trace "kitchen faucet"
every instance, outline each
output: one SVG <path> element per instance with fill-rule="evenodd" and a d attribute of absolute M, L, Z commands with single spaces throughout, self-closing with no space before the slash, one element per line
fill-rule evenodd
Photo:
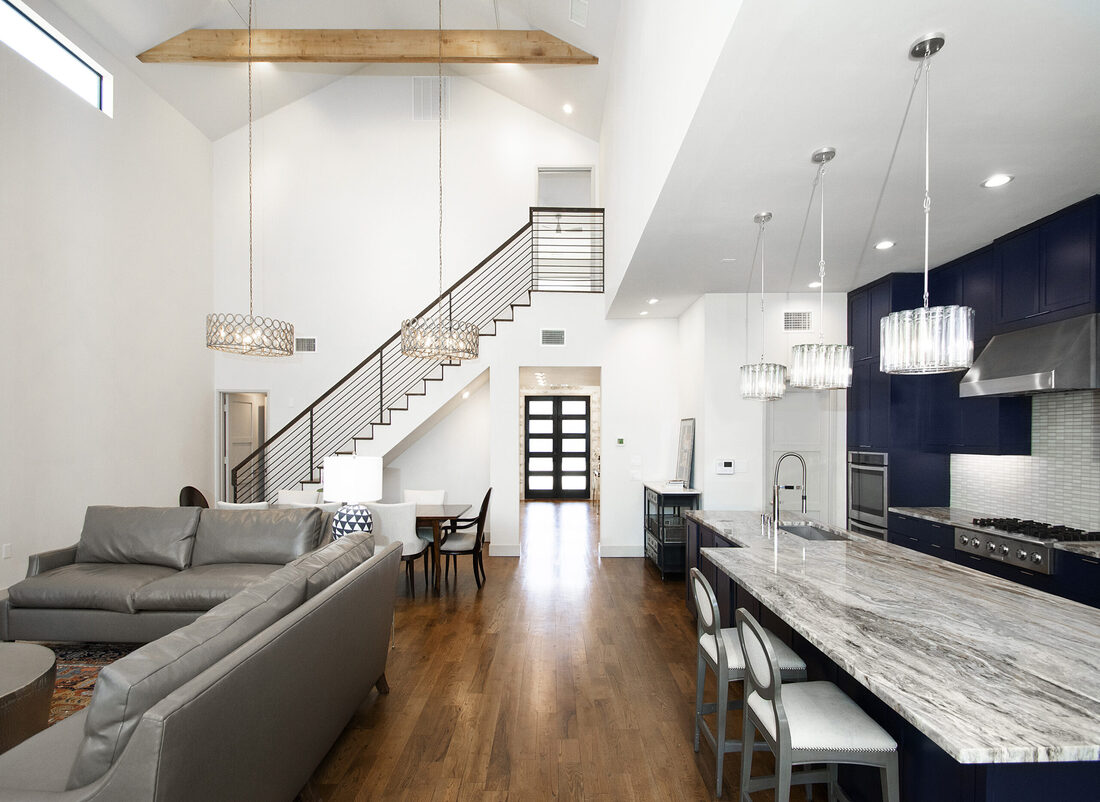
<path fill-rule="evenodd" d="M 775 467 L 772 497 L 772 520 L 777 523 L 779 512 L 779 495 L 781 490 L 801 490 L 801 510 L 804 515 L 807 511 L 807 469 L 805 459 L 796 452 L 786 452 L 778 458 Z M 794 457 L 800 462 L 802 471 L 802 485 L 779 485 L 780 466 L 787 457 Z"/>

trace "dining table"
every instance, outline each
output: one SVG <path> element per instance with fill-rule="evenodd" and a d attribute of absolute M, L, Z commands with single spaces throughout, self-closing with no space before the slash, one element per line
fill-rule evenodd
<path fill-rule="evenodd" d="M 444 524 L 460 517 L 471 508 L 471 504 L 416 504 L 416 525 L 418 529 L 430 527 L 433 533 L 432 550 L 433 584 L 434 591 L 439 592 L 441 581 L 440 549 L 444 539 L 443 532 Z"/>

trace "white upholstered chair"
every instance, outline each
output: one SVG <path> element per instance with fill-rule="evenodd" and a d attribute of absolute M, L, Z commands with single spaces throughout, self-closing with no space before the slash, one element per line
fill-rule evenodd
<path fill-rule="evenodd" d="M 278 506 L 295 507 L 313 506 L 321 504 L 322 500 L 320 492 L 313 490 L 304 490 L 280 489 L 277 493 L 277 502 Z"/>
<path fill-rule="evenodd" d="M 372 516 L 372 533 L 375 539 L 376 551 L 382 547 L 391 543 L 398 542 L 402 544 L 402 557 L 410 583 L 414 589 L 413 574 L 413 564 L 417 558 L 424 556 L 426 589 L 428 581 L 428 557 L 430 544 L 417 536 L 416 529 L 416 503 L 409 502 L 392 504 L 372 503 L 365 503 Z"/>
<path fill-rule="evenodd" d="M 751 791 L 774 788 L 776 802 L 789 802 L 791 784 L 829 783 L 829 800 L 837 800 L 837 765 L 841 763 L 875 766 L 880 769 L 883 801 L 900 802 L 897 744 L 891 736 L 833 683 L 821 681 L 807 682 L 785 687 L 781 676 L 782 660 L 766 630 L 743 608 L 736 611 L 737 631 L 746 662 L 740 802 L 751 802 Z M 757 731 L 775 756 L 776 775 L 751 778 L 751 760 Z M 827 764 L 825 769 L 807 769 L 792 775 L 794 765 Z"/>
<path fill-rule="evenodd" d="M 442 505 L 446 503 L 446 490 L 413 490 L 407 489 L 403 491 L 403 501 L 424 505 Z M 430 542 L 434 540 L 433 531 L 431 527 L 419 527 L 416 534 L 421 538 Z"/>
<path fill-rule="evenodd" d="M 728 701 L 729 683 L 743 681 L 745 677 L 746 663 L 735 627 L 722 629 L 717 599 L 708 581 L 697 568 L 691 568 L 690 579 L 697 612 L 698 648 L 694 743 L 695 752 L 699 750 L 701 731 L 716 754 L 716 796 L 722 797 L 724 754 L 742 750 L 742 741 L 726 739 L 727 711 L 742 708 L 741 700 Z M 807 669 L 805 662 L 788 646 L 773 634 L 767 633 L 779 658 L 779 666 L 788 681 L 805 680 Z M 704 704 L 704 682 L 707 668 L 716 674 L 717 686 L 717 702 Z M 716 732 L 712 733 L 703 717 L 712 713 L 717 713 Z"/>

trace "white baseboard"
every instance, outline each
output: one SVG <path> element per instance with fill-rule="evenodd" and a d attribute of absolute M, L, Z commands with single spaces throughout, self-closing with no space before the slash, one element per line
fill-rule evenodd
<path fill-rule="evenodd" d="M 605 545 L 601 543 L 599 546 L 599 557 L 604 558 L 631 557 L 644 557 L 644 545 Z"/>
<path fill-rule="evenodd" d="M 520 548 L 519 544 L 503 544 L 489 543 L 489 555 L 493 557 L 520 557 Z"/>

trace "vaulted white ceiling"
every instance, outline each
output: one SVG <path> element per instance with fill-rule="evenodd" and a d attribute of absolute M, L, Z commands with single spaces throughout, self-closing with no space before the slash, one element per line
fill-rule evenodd
<path fill-rule="evenodd" d="M 703 292 L 758 291 L 759 261 L 752 267 L 757 230 L 752 218 L 761 209 L 775 213 L 767 235 L 767 290 L 804 292 L 817 273 L 819 224 L 816 198 L 804 231 L 815 168 L 810 153 L 825 145 L 839 152 L 827 171 L 826 290 L 846 291 L 890 272 L 919 270 L 922 262 L 923 104 L 919 92 L 888 179 L 888 167 L 918 66 L 907 57 L 909 44 L 930 31 L 946 33 L 946 45 L 932 64 L 932 205 L 931 263 L 934 267 L 989 243 L 993 238 L 1100 191 L 1100 4 L 1094 0 L 924 0 L 920 2 L 785 0 L 745 0 L 610 310 L 613 316 L 676 316 Z M 1015 181 L 997 190 L 985 189 L 979 183 L 996 171 L 1014 174 Z M 883 238 L 896 241 L 894 249 L 877 252 L 872 245 Z M 644 303 L 651 296 L 662 299 L 655 307 Z"/>
<path fill-rule="evenodd" d="M 249 0 L 55 0 L 56 4 L 213 140 L 247 123 L 246 67 L 241 64 L 142 64 L 135 55 L 190 28 L 244 28 Z M 444 28 L 542 29 L 602 59 L 596 66 L 497 65 L 493 64 L 445 65 L 447 73 L 467 76 L 591 138 L 598 138 L 607 79 L 607 61 L 613 42 L 620 0 L 590 0 L 585 27 L 570 21 L 570 0 L 443 0 Z M 436 28 L 438 7 L 436 0 L 255 0 L 254 26 L 276 28 L 376 28 L 427 29 Z M 424 75 L 435 71 L 432 65 L 265 64 L 253 71 L 259 115 L 275 110 L 351 73 Z M 575 108 L 571 116 L 561 109 L 566 102 Z"/>

